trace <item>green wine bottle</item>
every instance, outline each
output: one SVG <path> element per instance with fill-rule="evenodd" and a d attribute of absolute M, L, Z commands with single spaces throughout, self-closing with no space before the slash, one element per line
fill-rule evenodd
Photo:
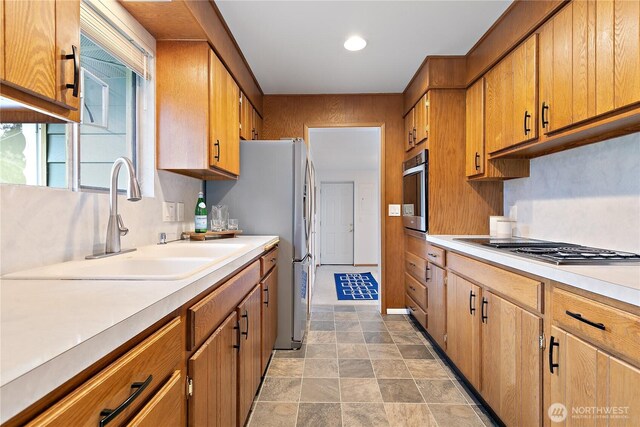
<path fill-rule="evenodd" d="M 207 211 L 206 204 L 204 200 L 203 192 L 199 192 L 197 203 L 195 209 L 195 233 L 207 233 L 207 220 L 208 216 Z"/>

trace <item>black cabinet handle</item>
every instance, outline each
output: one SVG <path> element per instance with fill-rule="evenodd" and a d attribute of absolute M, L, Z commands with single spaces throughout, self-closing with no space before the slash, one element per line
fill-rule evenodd
<path fill-rule="evenodd" d="M 268 308 L 269 305 L 269 289 L 267 286 L 264 290 L 266 297 L 264 303 Z"/>
<path fill-rule="evenodd" d="M 554 372 L 554 368 L 560 367 L 558 363 L 553 363 L 553 351 L 554 347 L 559 347 L 559 342 L 555 341 L 555 337 L 551 336 L 550 339 L 549 353 L 548 357 L 549 361 L 549 365 L 551 374 L 555 373 Z"/>
<path fill-rule="evenodd" d="M 597 323 L 589 320 L 585 318 L 579 313 L 574 313 L 567 310 L 566 314 L 575 319 L 596 328 L 601 330 L 605 330 L 605 325 L 602 323 Z"/>
<path fill-rule="evenodd" d="M 234 348 L 239 350 L 241 345 L 240 329 L 240 325 L 238 320 L 236 320 L 236 324 L 233 329 L 236 330 L 236 334 L 237 342 L 239 344 L 234 344 L 233 347 Z"/>
<path fill-rule="evenodd" d="M 409 264 L 410 266 L 415 268 L 416 266 L 416 264 L 411 262 L 409 262 Z"/>
<path fill-rule="evenodd" d="M 487 299 L 483 297 L 482 301 L 481 312 L 481 319 L 482 323 L 487 323 L 486 321 L 488 318 L 485 311 L 485 307 L 488 306 L 488 301 Z"/>
<path fill-rule="evenodd" d="M 246 321 L 246 330 L 245 332 L 241 332 L 243 336 L 244 334 L 245 336 L 245 340 L 249 339 L 248 338 L 249 324 L 249 319 L 248 312 L 246 309 L 245 312 L 241 317 L 245 319 Z"/>
<path fill-rule="evenodd" d="M 152 381 L 153 377 L 150 374 L 147 379 L 143 382 L 135 382 L 131 384 L 131 389 L 136 389 L 133 393 L 115 409 L 104 409 L 100 412 L 100 416 L 105 418 L 100 419 L 99 424 L 100 427 L 104 427 L 126 409 L 135 399 L 139 397 Z"/>
<path fill-rule="evenodd" d="M 68 60 L 72 59 L 74 67 L 74 81 L 72 85 L 68 83 L 64 86 L 68 89 L 73 89 L 73 96 L 77 98 L 79 90 L 80 68 L 77 45 L 72 45 L 72 53 L 64 56 L 64 59 Z"/>
<path fill-rule="evenodd" d="M 425 279 L 426 281 L 430 281 L 431 279 L 430 275 L 429 277 L 429 272 L 432 270 L 428 267 L 426 267 L 425 272 Z"/>
<path fill-rule="evenodd" d="M 549 123 L 545 113 L 549 110 L 549 105 L 544 102 L 542 103 L 541 114 L 541 124 L 543 129 L 547 127 Z"/>
<path fill-rule="evenodd" d="M 213 145 L 215 146 L 217 150 L 217 153 L 214 157 L 216 161 L 219 161 L 220 159 L 220 153 L 221 149 L 220 148 L 220 144 L 219 140 L 216 140 L 216 143 Z"/>
<path fill-rule="evenodd" d="M 409 131 L 408 134 L 408 144 L 411 146 L 413 142 L 412 133 L 412 131 Z"/>
<path fill-rule="evenodd" d="M 414 143 L 417 142 L 416 128 L 414 126 L 413 131 L 413 139 Z"/>
<path fill-rule="evenodd" d="M 476 296 L 471 289 L 470 291 L 469 298 L 469 311 L 472 316 L 476 310 L 474 298 L 476 297 Z"/>
<path fill-rule="evenodd" d="M 480 156 L 478 152 L 476 152 L 475 155 L 475 169 L 478 170 L 480 169 L 480 163 L 479 165 Z"/>
<path fill-rule="evenodd" d="M 528 135 L 531 130 L 528 125 L 528 122 L 532 115 L 527 112 L 529 111 L 525 111 L 524 118 L 524 134 L 527 135 Z"/>

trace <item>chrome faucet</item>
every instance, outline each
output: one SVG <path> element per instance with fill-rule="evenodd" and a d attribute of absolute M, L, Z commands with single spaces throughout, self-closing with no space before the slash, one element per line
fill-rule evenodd
<path fill-rule="evenodd" d="M 121 253 L 121 241 L 120 237 L 126 235 L 129 230 L 125 227 L 122 219 L 118 212 L 117 205 L 118 177 L 121 166 L 124 165 L 128 173 L 127 199 L 130 201 L 138 201 L 142 198 L 139 184 L 131 160 L 125 157 L 121 157 L 115 160 L 111 170 L 110 199 L 110 212 L 107 230 L 105 249 L 103 254 L 90 255 L 85 258 L 90 259 L 99 258 L 114 255 Z M 136 249 L 124 251 L 129 252 Z"/>

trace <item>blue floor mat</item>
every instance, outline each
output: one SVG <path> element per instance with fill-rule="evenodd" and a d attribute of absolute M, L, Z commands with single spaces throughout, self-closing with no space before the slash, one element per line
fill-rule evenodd
<path fill-rule="evenodd" d="M 338 300 L 378 300 L 378 284 L 370 272 L 365 273 L 334 273 L 334 277 L 337 295 Z"/>

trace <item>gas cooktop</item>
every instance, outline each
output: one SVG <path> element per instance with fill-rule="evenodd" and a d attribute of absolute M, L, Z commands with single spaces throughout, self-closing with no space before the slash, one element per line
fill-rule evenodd
<path fill-rule="evenodd" d="M 605 265 L 621 263 L 640 263 L 640 254 L 582 246 L 568 243 L 543 241 L 516 237 L 517 238 L 458 238 L 454 239 L 497 249 L 520 256 L 559 265 Z"/>

